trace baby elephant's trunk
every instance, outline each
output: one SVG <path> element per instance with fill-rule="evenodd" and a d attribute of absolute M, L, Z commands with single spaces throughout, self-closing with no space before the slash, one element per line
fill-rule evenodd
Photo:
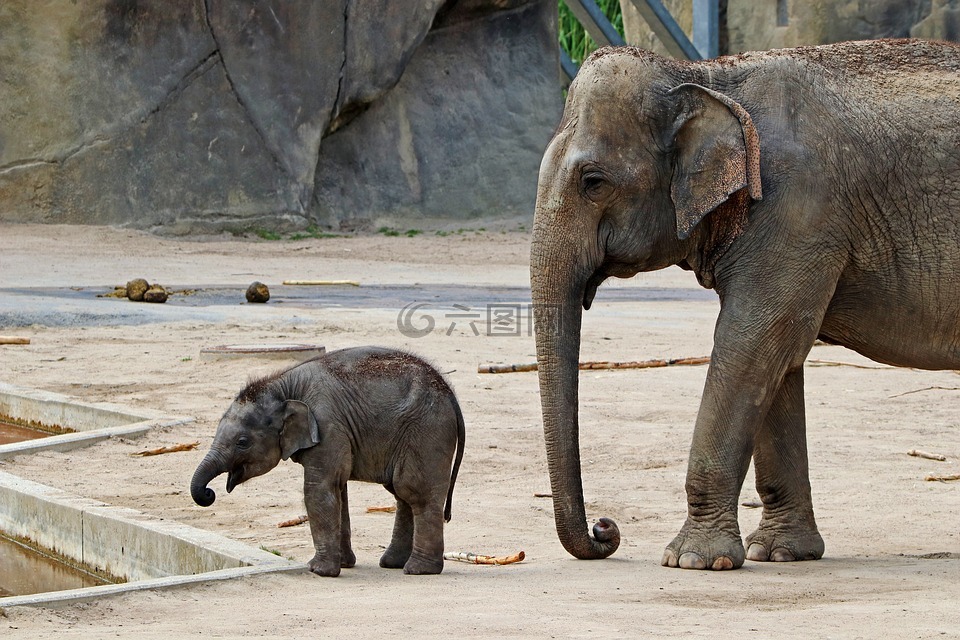
<path fill-rule="evenodd" d="M 214 503 L 216 496 L 215 492 L 206 486 L 216 477 L 226 471 L 219 455 L 218 456 L 212 449 L 205 457 L 198 466 L 193 476 L 191 483 L 191 494 L 195 502 L 200 506 L 207 507 Z"/>

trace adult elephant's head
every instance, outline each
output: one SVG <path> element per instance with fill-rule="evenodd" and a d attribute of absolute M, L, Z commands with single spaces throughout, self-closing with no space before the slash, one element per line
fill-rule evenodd
<path fill-rule="evenodd" d="M 564 548 L 578 559 L 607 558 L 619 546 L 620 534 L 614 521 L 601 517 L 590 536 L 586 527 L 581 478 L 578 430 L 578 372 L 582 308 L 588 310 L 599 285 L 609 276 L 626 277 L 676 264 L 695 270 L 705 285 L 710 286 L 712 259 L 742 231 L 750 198 L 760 199 L 759 142 L 748 112 L 731 98 L 706 86 L 706 74 L 696 65 L 669 61 L 635 49 L 602 49 L 589 58 L 570 87 L 562 121 L 543 158 L 540 171 L 531 256 L 531 283 L 533 296 L 542 411 L 557 531 Z"/>

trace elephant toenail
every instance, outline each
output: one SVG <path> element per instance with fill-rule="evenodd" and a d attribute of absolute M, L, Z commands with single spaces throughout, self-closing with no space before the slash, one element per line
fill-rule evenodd
<path fill-rule="evenodd" d="M 752 543 L 747 550 L 747 560 L 763 562 L 770 559 L 765 546 L 758 543 Z"/>
<path fill-rule="evenodd" d="M 792 562 L 796 559 L 794 555 L 788 550 L 783 548 L 779 548 L 772 551 L 770 555 L 771 560 L 775 562 Z"/>
<path fill-rule="evenodd" d="M 691 552 L 687 552 L 680 556 L 679 563 L 680 568 L 687 569 L 696 569 L 701 570 L 706 568 L 706 564 L 702 557 L 695 553 Z"/>

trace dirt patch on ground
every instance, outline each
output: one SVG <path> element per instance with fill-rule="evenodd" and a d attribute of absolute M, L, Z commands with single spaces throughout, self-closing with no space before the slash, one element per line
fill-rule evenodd
<path fill-rule="evenodd" d="M 925 372 L 878 366 L 840 347 L 816 346 L 810 358 L 871 368 L 809 364 L 806 371 L 808 426 L 815 507 L 827 549 L 822 561 L 785 564 L 750 563 L 730 574 L 662 569 L 659 557 L 685 518 L 684 474 L 705 367 L 583 372 L 581 379 L 581 445 L 588 518 L 611 517 L 623 531 L 622 548 L 608 561 L 574 561 L 556 540 L 549 494 L 535 373 L 477 375 L 477 364 L 533 362 L 534 347 L 523 302 L 518 336 L 489 331 L 487 310 L 474 302 L 458 310 L 455 287 L 441 306 L 422 309 L 436 324 L 425 337 L 409 337 L 398 329 L 399 306 L 324 306 L 322 286 L 311 290 L 312 305 L 245 303 L 242 291 L 255 279 L 272 287 L 287 279 L 351 279 L 368 286 L 415 283 L 527 287 L 529 235 L 519 230 L 408 237 L 369 236 L 268 242 L 216 237 L 203 242 L 163 239 L 106 227 L 0 226 L 0 289 L 40 287 L 113 287 L 139 276 L 173 289 L 208 286 L 235 287 L 239 299 L 203 307 L 204 315 L 173 308 L 121 325 L 133 301 L 89 297 L 115 314 L 118 324 L 74 322 L 56 326 L 0 326 L 2 333 L 31 337 L 30 346 L 0 346 L 0 381 L 196 418 L 192 423 L 152 432 L 139 440 L 115 439 L 70 453 L 41 453 L 0 463 L 1 470 L 98 500 L 197 526 L 306 562 L 313 555 L 308 528 L 275 526 L 303 513 L 301 467 L 289 462 L 226 495 L 222 476 L 210 484 L 220 495 L 207 510 L 193 504 L 187 486 L 224 410 L 250 378 L 268 374 L 289 362 L 254 358 L 213 360 L 200 357 L 202 347 L 241 343 L 314 343 L 333 349 L 369 343 L 412 350 L 438 367 L 460 398 L 467 429 L 466 450 L 445 535 L 447 550 L 503 555 L 525 550 L 526 562 L 497 568 L 449 562 L 439 577 L 411 577 L 376 566 L 392 530 L 392 515 L 365 511 L 392 501 L 378 485 L 350 485 L 350 499 L 357 567 L 332 580 L 305 574 L 270 575 L 161 591 L 142 592 L 56 609 L 12 608 L 0 620 L 4 638 L 121 637 L 412 637 L 576 637 L 610 634 L 632 637 L 936 638 L 954 635 L 960 626 L 960 483 L 925 482 L 926 474 L 960 472 L 960 376 L 953 372 Z M 708 355 L 718 303 L 709 297 L 671 296 L 634 300 L 601 292 L 583 327 L 583 360 L 637 360 Z M 673 269 L 609 285 L 615 288 L 697 291 L 694 276 Z M 128 455 L 139 450 L 200 440 L 198 450 L 141 458 Z M 759 521 L 759 510 L 743 507 L 739 517 L 744 534 Z M 908 456 L 913 448 L 946 454 L 946 463 Z M 743 501 L 755 499 L 752 471 L 745 482 Z"/>

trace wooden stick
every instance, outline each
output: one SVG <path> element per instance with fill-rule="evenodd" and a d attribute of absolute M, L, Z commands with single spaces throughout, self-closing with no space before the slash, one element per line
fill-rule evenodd
<path fill-rule="evenodd" d="M 942 461 L 946 461 L 947 457 L 941 454 L 936 454 L 927 452 L 920 450 L 912 449 L 907 452 L 907 455 L 917 457 L 933 460 Z"/>
<path fill-rule="evenodd" d="M 396 508 L 395 504 L 390 506 L 373 506 L 367 507 L 366 511 L 369 513 L 375 513 L 379 512 L 386 513 L 391 513 L 396 512 Z"/>
<path fill-rule="evenodd" d="M 284 521 L 277 524 L 277 528 L 282 528 L 296 526 L 300 525 L 308 521 L 308 515 L 304 514 L 296 518 Z"/>
<path fill-rule="evenodd" d="M 930 474 L 924 479 L 927 481 L 940 481 L 940 482 L 960 480 L 960 474 L 940 475 L 934 474 Z"/>
<path fill-rule="evenodd" d="M 521 550 L 519 553 L 508 556 L 496 557 L 466 552 L 445 552 L 443 556 L 445 560 L 451 560 L 465 562 L 474 564 L 495 565 L 501 565 L 517 563 L 525 560 L 525 553 Z"/>
<path fill-rule="evenodd" d="M 820 360 L 807 360 L 806 363 L 812 366 L 843 366 L 864 369 L 878 370 L 887 369 L 893 369 L 896 367 L 886 366 L 874 366 L 860 365 L 851 363 Z"/>
<path fill-rule="evenodd" d="M 131 456 L 138 457 L 142 457 L 158 455 L 176 452 L 189 451 L 195 449 L 199 446 L 199 440 L 198 442 L 178 444 L 170 446 L 166 446 L 155 449 L 138 452 L 130 454 Z"/>
<path fill-rule="evenodd" d="M 281 283 L 284 285 L 307 286 L 322 286 L 337 285 L 360 286 L 359 282 L 351 280 L 286 280 Z"/>
<path fill-rule="evenodd" d="M 579 370 L 631 369 L 659 368 L 659 367 L 709 364 L 710 357 L 691 357 L 665 360 L 661 359 L 642 361 L 614 362 L 608 361 L 589 361 L 579 363 Z M 535 371 L 539 368 L 537 362 L 527 364 L 489 365 L 478 365 L 478 373 L 502 373 Z"/>
<path fill-rule="evenodd" d="M 932 390 L 955 391 L 960 390 L 960 387 L 949 387 L 935 386 L 925 387 L 926 388 L 917 389 L 889 396 L 887 398 L 894 398 L 903 396 L 915 393 Z"/>
<path fill-rule="evenodd" d="M 26 345 L 30 344 L 30 338 L 21 337 L 13 336 L 0 336 L 0 345 Z"/>
<path fill-rule="evenodd" d="M 539 498 L 551 498 L 553 497 L 552 493 L 534 493 L 534 497 Z"/>

